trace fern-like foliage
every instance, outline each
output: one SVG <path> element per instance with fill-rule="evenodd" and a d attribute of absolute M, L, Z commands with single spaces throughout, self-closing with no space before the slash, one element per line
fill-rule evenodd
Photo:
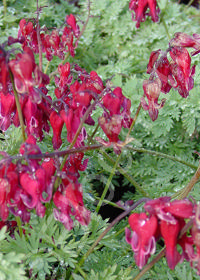
<path fill-rule="evenodd" d="M 24 280 L 28 279 L 25 275 L 25 264 L 21 262 L 24 260 L 24 254 L 20 252 L 21 253 L 19 253 L 15 251 L 8 250 L 8 252 L 0 252 L 0 279 L 5 280 L 9 279 L 12 280 Z M 0 231 L 0 244 L 8 242 L 7 241 L 8 237 L 6 233 L 6 227 L 3 227 Z"/>

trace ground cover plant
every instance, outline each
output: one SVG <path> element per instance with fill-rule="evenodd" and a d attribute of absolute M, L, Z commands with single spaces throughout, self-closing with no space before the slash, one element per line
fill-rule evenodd
<path fill-rule="evenodd" d="M 200 32 L 199 1 L 191 1 L 184 6 L 180 1 L 155 0 L 119 1 L 110 0 L 52 1 L 26 1 L 4 0 L 0 9 L 0 26 L 1 30 L 0 45 L 0 188 L 0 279 L 159 279 L 182 279 L 200 279 L 200 268 L 199 179 L 200 175 L 199 154 L 199 82 Z"/>

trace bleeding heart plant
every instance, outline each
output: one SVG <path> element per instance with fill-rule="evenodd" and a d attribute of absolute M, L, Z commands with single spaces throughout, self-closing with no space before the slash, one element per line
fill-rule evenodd
<path fill-rule="evenodd" d="M 164 51 L 159 49 L 152 51 L 147 67 L 147 73 L 150 79 L 143 79 L 143 89 L 144 93 L 134 116 L 132 116 L 131 100 L 124 95 L 121 87 L 113 85 L 110 81 L 104 82 L 100 76 L 93 70 L 89 72 L 76 63 L 67 61 L 69 55 L 74 59 L 79 41 L 87 25 L 90 15 L 84 24 L 73 14 L 66 15 L 60 28 L 49 29 L 39 24 L 39 11 L 36 19 L 21 19 L 19 23 L 19 30 L 16 38 L 9 36 L 7 41 L 0 45 L 0 130 L 5 133 L 11 126 L 21 127 L 23 140 L 21 144 L 17 155 L 12 156 L 2 151 L 0 163 L 0 215 L 2 226 L 7 225 L 16 228 L 20 228 L 19 219 L 23 225 L 30 222 L 31 213 L 35 212 L 40 218 L 45 218 L 46 212 L 50 209 L 56 220 L 62 223 L 67 230 L 72 230 L 77 220 L 81 225 L 88 226 L 91 220 L 91 213 L 84 204 L 83 195 L 83 188 L 79 180 L 81 173 L 86 170 L 90 162 L 88 151 L 100 149 L 109 159 L 109 155 L 105 153 L 105 149 L 112 149 L 117 155 L 117 159 L 111 172 L 110 180 L 106 185 L 104 193 L 95 211 L 98 212 L 116 169 L 128 176 L 119 164 L 122 151 L 131 148 L 126 145 L 134 139 L 129 137 L 133 129 L 141 108 L 148 112 L 152 121 L 156 121 L 160 110 L 169 101 L 164 98 L 159 101 L 161 93 L 168 94 L 171 89 L 176 89 L 181 97 L 187 98 L 194 86 L 195 65 L 192 64 L 192 57 L 200 53 L 200 35 L 195 33 L 191 36 L 181 32 L 176 33 L 169 43 L 169 47 Z M 165 245 L 164 251 L 169 269 L 174 269 L 178 263 L 185 259 L 200 275 L 199 203 L 194 200 L 186 198 L 195 183 L 200 179 L 199 167 L 188 185 L 177 194 L 178 199 L 173 200 L 173 196 L 165 196 L 154 199 L 145 198 L 137 202 L 129 201 L 124 205 L 120 203 L 116 204 L 125 211 L 110 224 L 88 251 L 88 256 L 102 239 L 109 229 L 133 210 L 141 203 L 145 201 L 143 213 L 131 213 L 128 220 L 131 230 L 126 227 L 125 236 L 127 243 L 131 244 L 136 265 L 141 269 L 147 264 L 149 259 L 156 251 L 156 242 L 162 239 Z M 158 22 L 160 10 L 156 0 L 132 0 L 128 6 L 133 12 L 132 17 L 136 22 L 136 28 L 140 28 L 140 23 L 150 16 L 153 22 Z M 43 70 L 43 58 L 48 61 L 47 67 L 56 58 L 62 60 L 51 74 Z M 43 153 L 40 145 L 48 134 L 52 136 L 51 143 L 53 152 Z M 95 126 L 94 133 L 88 136 L 88 127 Z M 9 215 L 16 217 L 18 224 L 10 220 Z M 94 137 L 100 127 L 102 136 Z M 193 49 L 190 54 L 188 48 Z M 127 135 L 124 139 L 124 130 Z M 182 251 L 177 250 L 179 245 Z"/>

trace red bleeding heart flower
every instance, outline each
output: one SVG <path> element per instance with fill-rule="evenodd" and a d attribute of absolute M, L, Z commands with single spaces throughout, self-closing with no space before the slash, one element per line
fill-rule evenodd
<path fill-rule="evenodd" d="M 115 115 L 113 115 L 113 116 L 109 118 L 105 116 L 105 117 L 103 116 L 99 118 L 98 122 L 100 126 L 108 138 L 110 142 L 118 142 L 119 140 L 118 136 L 119 136 L 121 130 L 122 124 L 122 120 L 121 116 Z"/>
<path fill-rule="evenodd" d="M 18 40 L 23 42 L 22 45 L 23 50 L 26 46 L 32 47 L 30 48 L 36 53 L 38 53 L 38 45 L 36 29 L 33 25 L 34 24 L 30 21 L 27 22 L 25 19 L 21 19 L 19 24 L 18 39 Z"/>
<path fill-rule="evenodd" d="M 144 80 L 143 85 L 144 93 L 147 98 L 148 102 L 148 105 L 143 96 L 141 99 L 141 104 L 144 110 L 147 110 L 149 113 L 150 118 L 154 121 L 157 119 L 158 115 L 158 110 L 164 106 L 165 100 L 166 99 L 162 99 L 160 104 L 159 105 L 158 100 L 161 90 L 161 86 L 162 86 L 161 82 L 159 78 L 154 79 L 156 80 Z"/>
<path fill-rule="evenodd" d="M 53 131 L 53 140 L 52 138 L 53 147 L 54 149 L 58 149 L 61 145 L 62 143 L 61 134 L 64 123 L 63 119 L 54 111 L 53 111 L 50 116 L 50 121 Z"/>
<path fill-rule="evenodd" d="M 68 15 L 66 17 L 66 22 L 72 29 L 75 36 L 76 37 L 78 37 L 80 33 L 80 29 L 76 22 L 76 19 L 74 15 L 72 14 Z"/>
<path fill-rule="evenodd" d="M 2 131 L 6 131 L 8 129 L 12 122 L 14 115 L 16 111 L 16 105 L 14 95 L 10 93 L 7 93 L 5 96 L 3 92 L 0 92 L 0 104 L 1 102 L 0 111 L 0 128 Z"/>
<path fill-rule="evenodd" d="M 177 250 L 177 241 L 178 235 L 180 231 L 180 226 L 178 221 L 177 221 L 174 223 L 170 223 L 163 220 L 161 220 L 160 225 L 161 234 L 164 240 L 166 247 L 166 257 L 168 265 L 170 269 L 174 269 L 177 264 L 181 259 L 181 256 Z"/>
<path fill-rule="evenodd" d="M 197 34 L 193 34 L 193 37 L 183 33 L 175 33 L 175 37 L 169 43 L 170 47 L 163 53 L 160 49 L 152 52 L 150 56 L 149 62 L 147 66 L 147 72 L 150 76 L 149 81 L 145 80 L 143 84 L 144 92 L 150 104 L 147 104 L 143 96 L 141 102 L 143 108 L 149 111 L 149 114 L 152 120 L 156 120 L 158 116 L 158 109 L 164 105 L 164 99 L 159 105 L 158 102 L 159 92 L 168 93 L 172 87 L 178 90 L 179 94 L 184 98 L 187 98 L 189 94 L 189 91 L 193 88 L 194 84 L 195 65 L 191 67 L 191 58 L 189 53 L 185 47 L 190 47 L 195 49 L 196 51 L 193 55 L 199 52 L 200 46 L 200 36 Z M 173 60 L 169 61 L 167 56 L 168 52 Z"/>
<path fill-rule="evenodd" d="M 104 108 L 104 112 L 102 116 L 98 118 L 98 122 L 100 126 L 108 138 L 109 142 L 104 141 L 101 137 L 96 137 L 96 140 L 106 146 L 110 146 L 113 142 L 114 151 L 117 153 L 120 153 L 120 146 L 121 143 L 119 139 L 119 135 L 121 131 L 122 127 L 129 128 L 132 122 L 132 120 L 130 116 L 131 101 L 123 95 L 122 90 L 120 87 L 116 87 L 113 91 L 110 91 L 105 94 L 102 100 L 103 102 L 102 107 Z M 119 145 L 115 145 L 118 143 Z"/>
<path fill-rule="evenodd" d="M 73 227 L 73 221 L 71 216 L 75 216 L 76 220 L 83 225 L 88 225 L 90 221 L 90 212 L 84 207 L 82 193 L 82 189 L 80 184 L 76 182 L 77 183 L 71 183 L 67 184 L 69 185 L 63 186 L 63 190 L 62 192 L 58 190 L 55 193 L 53 199 L 55 206 L 59 209 L 54 209 L 54 215 L 55 219 L 63 223 L 66 228 L 66 229 L 71 230 Z"/>
<path fill-rule="evenodd" d="M 26 47 L 25 50 L 29 50 L 29 52 L 26 52 L 17 54 L 16 59 L 14 59 L 9 62 L 9 66 L 13 74 L 14 78 L 15 86 L 18 93 L 25 93 L 29 92 L 29 88 L 33 86 L 35 84 L 32 75 L 34 71 L 36 66 L 33 54 L 32 55 L 30 54 L 31 50 L 30 48 Z"/>
<path fill-rule="evenodd" d="M 145 213 L 137 214 L 139 213 L 135 213 L 129 216 L 129 223 L 133 232 L 131 238 L 131 231 L 128 229 L 126 229 L 126 241 L 132 246 L 132 250 L 133 250 L 135 254 L 134 255 L 135 261 L 137 265 L 140 269 L 146 264 L 150 255 L 155 253 L 156 246 L 155 237 L 154 237 L 156 233 L 158 224 L 155 216 L 148 217 Z"/>
<path fill-rule="evenodd" d="M 80 124 L 80 121 L 79 112 L 77 109 L 76 111 L 72 109 L 68 109 L 66 113 L 63 109 L 60 113 L 60 115 L 64 122 L 66 126 L 67 130 L 67 139 L 70 144 L 73 140 L 77 130 Z"/>
<path fill-rule="evenodd" d="M 6 52 L 4 52 L 4 51 L 0 49 L 0 91 L 4 91 L 3 92 L 5 95 L 8 91 L 8 84 L 11 83 L 9 74 L 9 70 L 6 60 Z"/>
<path fill-rule="evenodd" d="M 161 52 L 160 48 L 159 50 L 153 51 L 152 51 L 150 56 L 148 65 L 147 66 L 147 73 L 150 74 L 153 70 L 155 68 L 153 68 L 155 64 L 158 59 L 159 56 Z"/>
<path fill-rule="evenodd" d="M 160 49 L 156 51 L 153 51 L 150 56 L 149 62 L 147 66 L 147 72 L 148 74 L 152 74 L 153 77 L 155 74 L 156 73 L 159 78 L 161 82 L 161 92 L 165 93 L 165 94 L 169 92 L 172 87 L 169 83 L 169 81 L 168 81 L 171 77 L 172 75 L 170 67 L 170 63 L 167 57 L 167 52 L 163 53 L 162 53 Z M 159 59 L 159 57 L 161 53 L 161 57 Z"/>
<path fill-rule="evenodd" d="M 29 94 L 32 99 L 33 100 L 37 103 L 41 102 L 41 98 L 37 90 L 34 89 L 34 86 L 38 86 L 42 83 L 44 84 L 48 84 L 49 82 L 49 77 L 41 72 L 35 62 L 35 60 L 34 55 L 32 51 L 29 47 L 25 47 L 23 53 L 19 53 L 17 54 L 15 59 L 14 59 L 9 62 L 9 66 L 14 78 L 14 81 L 17 92 L 21 94 Z"/>
<path fill-rule="evenodd" d="M 157 22 L 158 22 L 159 18 L 158 16 L 160 12 L 159 7 L 158 9 L 157 1 L 155 0 L 131 0 L 129 4 L 129 9 L 132 11 L 134 11 L 134 13 L 132 13 L 132 19 L 133 21 L 137 21 L 136 26 L 136 28 L 139 28 L 141 22 L 145 21 L 147 15 L 151 16 L 152 21 Z M 149 8 L 149 14 L 147 11 Z"/>
<path fill-rule="evenodd" d="M 1 178 L 0 181 L 0 216 L 3 221 L 7 220 L 9 213 L 8 207 L 7 204 L 7 197 L 11 187 L 8 180 L 6 179 Z"/>
<path fill-rule="evenodd" d="M 196 210 L 194 203 L 186 199 L 182 200 L 175 200 L 170 203 L 170 197 L 166 196 L 151 200 L 145 203 L 144 208 L 148 214 L 144 213 L 139 214 L 135 213 L 129 217 L 129 223 L 133 232 L 132 238 L 130 230 L 126 229 L 126 241 L 131 244 L 135 255 L 136 264 L 141 268 L 145 265 L 149 258 L 155 251 L 155 241 L 162 237 L 164 240 L 166 248 L 166 257 L 168 265 L 171 269 L 174 269 L 178 262 L 182 261 L 184 257 L 192 263 L 198 259 L 197 254 L 194 253 L 193 245 L 195 245 L 195 235 L 199 230 L 193 224 L 192 232 L 194 232 L 193 236 L 182 235 L 180 240 L 179 235 L 186 223 L 184 219 L 193 219 Z M 177 244 L 181 245 L 183 252 L 179 253 L 177 249 Z M 200 249 L 200 239 L 198 239 L 200 235 L 197 234 L 198 244 Z"/>
<path fill-rule="evenodd" d="M 24 192 L 21 193 L 21 197 L 23 201 L 24 204 L 30 209 L 36 208 L 36 212 L 38 216 L 43 217 L 45 213 L 45 206 L 42 205 L 40 199 L 41 194 L 44 190 L 45 182 L 45 173 L 44 169 L 40 168 L 38 169 L 37 169 L 34 175 L 31 175 L 25 172 L 20 175 L 20 183 L 24 191 Z"/>
<path fill-rule="evenodd" d="M 175 46 L 178 47 L 184 47 L 193 48 L 196 50 L 191 53 L 192 57 L 200 52 L 200 35 L 198 34 L 193 34 L 193 36 L 189 36 L 188 34 L 180 32 L 178 32 L 174 34 L 174 38 L 171 39 L 169 45 L 173 47 Z"/>
<path fill-rule="evenodd" d="M 170 63 L 167 57 L 168 56 L 163 56 L 156 64 L 156 72 L 161 82 L 161 92 L 165 93 L 165 94 L 169 92 L 171 90 L 172 86 L 169 82 L 169 80 L 172 80 L 172 74 L 170 66 Z"/>
<path fill-rule="evenodd" d="M 176 82 L 171 85 L 176 88 L 177 88 L 180 95 L 185 98 L 189 95 L 189 91 L 193 88 L 194 82 L 193 77 L 195 73 L 195 65 L 191 67 L 191 60 L 190 56 L 188 52 L 185 48 L 179 47 L 173 47 L 170 51 L 170 56 L 172 57 L 173 61 L 174 62 L 170 64 L 171 71 L 176 81 Z"/>
<path fill-rule="evenodd" d="M 14 202 L 17 198 L 16 190 L 18 183 L 18 179 L 17 166 L 11 162 L 10 161 L 7 165 L 3 164 L 0 165 L 0 216 L 3 221 L 7 220 L 9 213 L 9 206 L 8 208 L 11 198 Z M 5 156 L 7 156 L 6 153 Z"/>

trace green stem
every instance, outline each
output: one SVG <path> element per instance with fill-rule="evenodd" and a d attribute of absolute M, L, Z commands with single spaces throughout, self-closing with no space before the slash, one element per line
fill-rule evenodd
<path fill-rule="evenodd" d="M 103 198 L 103 203 L 105 203 L 112 206 L 116 208 L 122 209 L 122 210 L 124 209 L 117 204 L 111 201 L 104 199 Z M 95 196 L 95 199 L 100 201 L 101 198 Z"/>
<path fill-rule="evenodd" d="M 141 102 L 138 107 L 132 122 L 128 132 L 126 136 L 126 141 L 130 135 L 131 132 L 134 126 L 140 111 L 142 106 L 141 107 Z"/>
<path fill-rule="evenodd" d="M 88 137 L 88 144 L 90 144 L 99 127 L 99 124 L 97 124 L 97 125 L 93 132 L 92 131 L 92 135 Z"/>
<path fill-rule="evenodd" d="M 17 223 L 18 228 L 20 237 L 24 236 L 23 235 L 23 231 L 22 228 L 21 224 L 22 226 L 20 217 L 16 216 L 15 218 Z"/>
<path fill-rule="evenodd" d="M 50 63 L 50 61 L 48 61 L 46 66 L 45 69 L 44 73 L 46 74 Z"/>
<path fill-rule="evenodd" d="M 171 39 L 171 37 L 169 33 L 167 25 L 165 21 L 163 13 L 167 8 L 168 4 L 168 0 L 166 0 L 166 2 L 165 7 L 163 12 L 162 10 L 162 15 L 160 16 L 160 20 L 163 24 L 165 29 L 165 31 L 169 40 Z"/>
<path fill-rule="evenodd" d="M 108 179 L 105 187 L 99 202 L 96 209 L 97 214 L 99 210 L 107 193 L 108 190 L 111 182 L 116 170 L 121 157 L 121 153 L 119 156 L 118 154 L 117 160 L 116 160 L 114 165 L 111 171 L 110 175 Z M 141 102 L 138 107 L 135 115 L 133 119 L 132 123 L 126 136 L 126 138 L 125 143 L 126 143 L 133 128 L 139 114 L 141 107 Z"/>
<path fill-rule="evenodd" d="M 106 195 L 109 188 L 111 182 L 114 175 L 120 159 L 121 158 L 121 154 L 119 155 L 118 156 L 112 169 L 110 175 L 108 179 L 105 187 L 99 202 L 96 208 L 96 213 L 98 213 L 101 206 Z"/>
<path fill-rule="evenodd" d="M 165 30 L 166 33 L 169 40 L 171 39 L 171 37 L 169 33 L 167 25 L 164 19 L 164 17 L 162 14 L 161 19 L 161 20 L 164 26 Z"/>
<path fill-rule="evenodd" d="M 6 16 L 7 10 L 7 5 L 6 0 L 3 0 L 4 12 L 4 18 Z"/>
<path fill-rule="evenodd" d="M 17 91 L 15 87 L 13 75 L 10 69 L 9 71 L 10 77 L 12 84 L 15 100 L 18 113 L 18 115 L 19 119 L 22 132 L 22 136 L 24 143 L 26 140 L 25 132 L 24 123 L 23 116 L 20 103 L 19 100 L 18 92 Z"/>
<path fill-rule="evenodd" d="M 169 155 L 163 153 L 150 150 L 149 150 L 142 148 L 137 148 L 126 145 L 126 148 L 132 151 L 138 152 L 141 153 L 145 153 L 150 154 L 155 156 L 160 157 L 166 158 L 176 162 L 178 162 L 182 164 L 184 164 L 184 165 L 196 170 L 197 168 L 197 166 L 189 163 L 183 160 L 182 160 L 179 158 Z"/>
<path fill-rule="evenodd" d="M 77 264 L 76 263 L 76 267 L 77 269 L 83 277 L 85 279 L 87 279 L 87 275 L 86 274 L 81 267 Z"/>
<path fill-rule="evenodd" d="M 133 186 L 137 189 L 137 191 L 145 197 L 150 197 L 148 193 L 146 193 L 142 187 L 132 178 L 132 176 L 127 173 L 123 168 L 119 166 L 118 164 L 117 169 Z M 100 153 L 102 153 L 105 158 L 111 163 L 114 164 L 115 162 L 105 151 L 101 150 L 100 149 Z"/>

